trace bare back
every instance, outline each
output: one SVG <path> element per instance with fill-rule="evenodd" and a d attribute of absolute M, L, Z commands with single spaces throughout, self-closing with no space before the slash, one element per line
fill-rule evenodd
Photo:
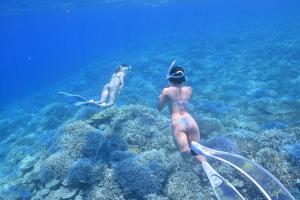
<path fill-rule="evenodd" d="M 187 86 L 171 86 L 167 88 L 166 87 L 167 103 L 173 119 L 176 115 L 189 115 L 188 112 L 188 102 L 191 98 L 192 94 L 192 88 Z"/>
<path fill-rule="evenodd" d="M 192 96 L 192 88 L 187 86 L 181 86 L 183 85 L 178 86 L 172 85 L 172 86 L 164 88 L 161 95 L 160 94 L 160 99 L 158 109 L 162 110 L 165 104 L 167 104 L 171 113 L 173 134 L 176 140 L 180 137 L 175 135 L 187 135 L 189 141 L 199 141 L 199 129 L 196 122 L 193 117 L 189 114 L 188 109 L 188 102 Z M 178 145 L 181 141 L 177 141 Z M 185 137 L 187 136 L 182 136 Z"/>

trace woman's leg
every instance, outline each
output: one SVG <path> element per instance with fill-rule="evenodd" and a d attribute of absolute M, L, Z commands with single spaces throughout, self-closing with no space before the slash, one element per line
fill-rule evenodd
<path fill-rule="evenodd" d="M 109 99 L 106 105 L 106 107 L 109 107 L 113 105 L 115 101 L 118 89 L 116 87 L 112 87 L 110 90 L 109 97 Z"/>
<path fill-rule="evenodd" d="M 172 124 L 172 130 L 174 139 L 179 150 L 183 159 L 187 159 L 187 158 L 191 157 L 190 151 L 187 134 L 184 131 L 184 125 L 177 121 L 177 124 Z"/>
<path fill-rule="evenodd" d="M 110 85 L 106 84 L 103 89 L 100 99 L 100 103 L 99 101 L 100 104 L 105 102 L 109 94 L 109 86 Z"/>
<path fill-rule="evenodd" d="M 198 143 L 200 142 L 200 132 L 197 124 L 195 120 L 193 119 L 191 119 L 190 122 L 190 127 L 188 135 L 188 140 L 189 146 L 193 140 L 194 141 Z M 202 155 L 198 155 L 194 157 L 200 162 L 206 161 L 206 157 Z"/>
<path fill-rule="evenodd" d="M 193 141 L 198 142 L 199 144 L 200 138 L 200 132 L 197 124 L 193 118 L 190 118 L 189 123 L 189 129 L 188 138 L 189 144 Z"/>

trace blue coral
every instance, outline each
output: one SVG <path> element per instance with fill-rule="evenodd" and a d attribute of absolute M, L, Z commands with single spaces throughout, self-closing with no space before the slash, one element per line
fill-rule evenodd
<path fill-rule="evenodd" d="M 11 186 L 6 190 L 0 194 L 0 199 L 12 199 L 29 200 L 31 198 L 32 194 L 29 188 L 27 188 L 23 185 L 21 184 L 17 184 L 12 186 Z"/>
<path fill-rule="evenodd" d="M 213 136 L 213 137 L 206 141 L 205 144 L 208 147 L 218 150 L 228 152 L 234 153 L 238 153 L 240 152 L 237 145 L 234 141 L 227 137 L 223 136 Z"/>
<path fill-rule="evenodd" d="M 99 152 L 101 152 L 101 148 L 104 142 L 107 141 L 105 137 L 101 132 L 90 132 L 92 133 L 88 133 L 85 138 L 85 143 L 82 148 L 82 157 L 91 158 L 93 158 L 98 160 L 100 155 Z"/>
<path fill-rule="evenodd" d="M 40 182 L 44 183 L 44 184 L 55 178 L 56 179 L 62 180 L 66 175 L 68 172 L 69 167 L 73 161 L 70 157 L 69 154 L 69 152 L 65 151 L 59 151 L 51 155 L 45 160 L 43 162 L 41 168 L 39 172 L 39 178 Z"/>
<path fill-rule="evenodd" d="M 165 180 L 167 176 L 167 171 L 166 169 L 160 161 L 156 160 L 151 160 L 150 162 L 149 160 L 148 166 L 151 172 L 151 173 L 157 182 L 158 181 L 159 183 L 163 183 Z"/>
<path fill-rule="evenodd" d="M 111 157 L 111 153 L 115 151 L 125 151 L 128 149 L 128 145 L 126 141 L 118 134 L 114 134 L 110 136 L 106 138 L 106 139 L 102 145 L 100 151 L 100 156 L 103 160 L 108 161 L 109 161 Z"/>
<path fill-rule="evenodd" d="M 55 130 L 46 130 L 48 131 L 44 131 L 39 134 L 35 142 L 34 149 L 37 151 L 43 151 L 45 154 L 45 156 L 48 156 L 56 152 L 60 149 L 58 144 L 59 142 L 60 137 L 59 133 Z"/>
<path fill-rule="evenodd" d="M 60 128 L 59 132 L 62 134 L 59 144 L 62 149 L 67 150 L 71 153 L 70 154 L 73 158 L 77 158 L 92 157 L 98 156 L 98 152 L 101 152 L 100 146 L 102 146 L 104 136 L 103 138 L 102 132 L 96 129 L 85 122 L 83 121 L 77 121 L 70 123 L 66 124 Z"/>
<path fill-rule="evenodd" d="M 67 176 L 67 180 L 70 185 L 86 184 L 90 184 L 91 183 L 93 179 L 92 174 L 93 167 L 93 163 L 90 159 L 84 158 L 85 159 L 80 159 L 76 161 L 70 166 L 69 171 Z"/>
<path fill-rule="evenodd" d="M 117 182 L 118 182 L 122 190 L 128 198 L 132 198 L 141 199 L 145 197 L 146 195 L 151 194 L 157 194 L 160 192 L 161 188 L 161 184 L 151 173 L 151 172 L 150 168 L 142 165 L 137 162 L 136 159 L 130 158 L 132 159 L 127 159 L 118 163 L 115 168 L 117 178 Z"/>
<path fill-rule="evenodd" d="M 40 113 L 40 121 L 39 121 L 41 128 L 46 129 L 55 129 L 65 121 L 73 114 L 71 109 L 69 109 L 69 107 L 63 104 L 59 103 L 52 103 L 54 104 L 50 104 L 42 109 Z"/>
<path fill-rule="evenodd" d="M 274 121 L 270 121 L 263 124 L 262 127 L 264 129 L 268 129 L 266 130 L 273 129 L 284 129 L 288 128 L 288 124 L 282 121 L 278 120 L 272 120 Z"/>
<path fill-rule="evenodd" d="M 128 151 L 124 151 L 116 150 L 112 152 L 111 151 L 110 157 L 110 161 L 113 162 L 119 162 L 126 159 L 130 158 L 134 156 L 134 154 Z"/>
<path fill-rule="evenodd" d="M 294 162 L 299 165 L 300 165 L 300 143 L 298 143 L 288 146 L 287 151 L 287 152 L 289 156 L 292 160 Z"/>
<path fill-rule="evenodd" d="M 81 108 L 74 116 L 75 119 L 78 120 L 84 120 L 88 119 L 94 115 L 95 114 L 99 112 L 99 109 L 95 107 L 91 106 L 83 106 L 85 107 L 81 107 Z"/>

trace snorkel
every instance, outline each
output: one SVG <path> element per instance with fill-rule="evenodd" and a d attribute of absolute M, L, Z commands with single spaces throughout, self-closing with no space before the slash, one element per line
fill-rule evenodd
<path fill-rule="evenodd" d="M 185 75 L 183 71 L 178 71 L 172 74 L 170 74 L 173 67 L 175 66 L 176 60 L 174 60 L 170 65 L 168 71 L 168 75 L 167 73 L 166 79 L 175 78 L 181 78 L 185 76 L 183 75 Z"/>

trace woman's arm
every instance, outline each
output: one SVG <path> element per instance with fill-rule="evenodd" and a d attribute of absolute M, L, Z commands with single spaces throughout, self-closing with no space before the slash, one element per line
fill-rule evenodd
<path fill-rule="evenodd" d="M 158 110 L 161 111 L 164 107 L 166 103 L 167 97 L 167 90 L 165 87 L 162 91 L 161 95 L 159 97 L 158 106 Z"/>
<path fill-rule="evenodd" d="M 118 75 L 118 76 L 120 80 L 120 89 L 121 91 L 124 86 L 124 80 L 126 73 L 121 73 L 121 71 Z"/>
<path fill-rule="evenodd" d="M 120 76 L 120 91 L 124 86 L 124 76 Z"/>

